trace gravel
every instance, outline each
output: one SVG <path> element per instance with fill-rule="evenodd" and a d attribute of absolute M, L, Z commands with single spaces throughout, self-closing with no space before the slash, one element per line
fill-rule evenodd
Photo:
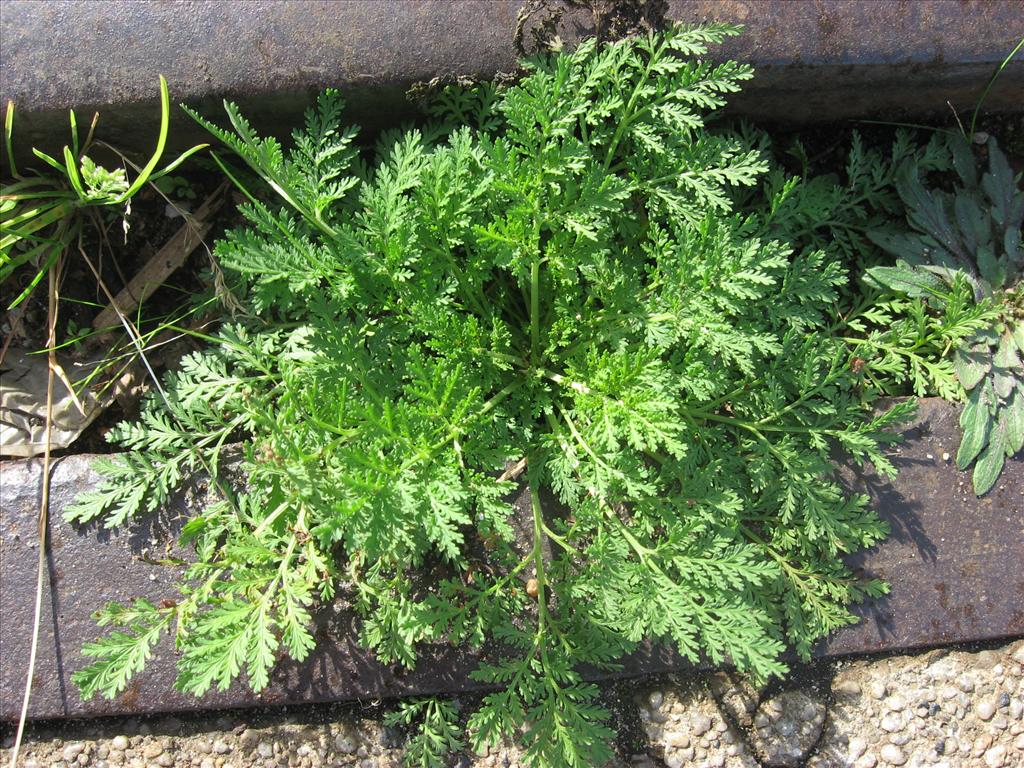
<path fill-rule="evenodd" d="M 616 723 L 636 722 L 636 734 L 618 739 L 622 754 L 605 768 L 973 768 L 1020 768 L 1024 761 L 1024 639 L 1004 646 L 973 652 L 952 649 L 799 667 L 785 684 L 765 690 L 730 672 L 665 677 L 604 687 L 607 706 L 618 713 Z M 329 705 L 141 718 L 119 718 L 30 724 L 23 747 L 20 768 L 397 768 L 402 764 L 404 733 L 381 725 L 387 704 Z M 522 751 L 506 743 L 481 754 L 465 753 L 449 764 L 461 768 L 526 768 Z M 14 731 L 7 723 L 0 734 L 0 766 L 9 764 Z M 460 703 L 464 714 L 473 708 L 468 699 Z"/>

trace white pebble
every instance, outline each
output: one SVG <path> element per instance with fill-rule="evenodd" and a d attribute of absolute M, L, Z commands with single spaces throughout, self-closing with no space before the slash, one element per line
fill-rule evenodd
<path fill-rule="evenodd" d="M 892 714 L 888 714 L 883 717 L 880 723 L 880 727 L 888 733 L 894 733 L 903 729 L 903 725 L 901 719 L 897 716 Z"/>
<path fill-rule="evenodd" d="M 905 700 L 897 694 L 886 699 L 885 703 L 888 708 L 894 712 L 898 712 L 904 709 L 906 705 Z"/>
<path fill-rule="evenodd" d="M 990 768 L 1000 768 L 1004 765 L 1006 754 L 1005 746 L 997 745 L 986 751 L 984 758 L 986 765 Z"/>
<path fill-rule="evenodd" d="M 849 751 L 849 760 L 854 761 L 862 755 L 863 755 L 867 748 L 867 743 L 863 738 L 855 737 L 850 739 L 848 747 Z"/>
<path fill-rule="evenodd" d="M 981 720 L 988 721 L 994 716 L 996 709 L 995 703 L 989 698 L 985 698 L 976 706 L 976 711 Z"/>
<path fill-rule="evenodd" d="M 672 731 L 666 735 L 664 741 L 665 745 L 669 747 L 682 749 L 690 746 L 690 739 L 688 734 L 680 731 Z"/>
<path fill-rule="evenodd" d="M 880 751 L 880 755 L 882 759 L 894 766 L 900 766 L 904 764 L 907 759 L 904 753 L 898 746 L 891 744 L 885 744 Z"/>
<path fill-rule="evenodd" d="M 64 760 L 70 762 L 75 760 L 85 749 L 85 745 L 79 742 L 75 742 L 67 745 L 64 747 L 62 755 Z"/>

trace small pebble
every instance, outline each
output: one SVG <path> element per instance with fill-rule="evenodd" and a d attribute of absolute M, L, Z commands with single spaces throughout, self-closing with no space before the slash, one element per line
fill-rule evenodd
<path fill-rule="evenodd" d="M 855 680 L 849 679 L 844 679 L 833 685 L 833 690 L 837 696 L 855 697 L 861 695 L 861 686 Z"/>
<path fill-rule="evenodd" d="M 987 721 L 991 720 L 996 710 L 996 706 L 991 699 L 984 699 L 976 706 L 976 713 L 982 720 Z"/>
<path fill-rule="evenodd" d="M 896 712 L 902 711 L 907 706 L 905 701 L 901 696 L 895 695 L 889 697 L 885 700 L 885 704 L 891 711 Z"/>
<path fill-rule="evenodd" d="M 997 701 L 997 708 L 1003 708 L 1008 707 L 1010 703 L 1010 697 L 1008 693 L 1004 691 L 1000 695 Z"/>
<path fill-rule="evenodd" d="M 992 738 L 991 734 L 984 733 L 974 740 L 973 749 L 972 754 L 976 757 L 980 757 L 992 744 Z"/>
<path fill-rule="evenodd" d="M 75 761 L 80 754 L 84 751 L 85 745 L 79 742 L 75 742 L 65 746 L 62 753 L 62 756 L 65 761 Z"/>
<path fill-rule="evenodd" d="M 884 699 L 887 693 L 886 687 L 884 683 L 876 680 L 871 683 L 869 690 L 871 696 L 875 699 L 880 700 Z"/>
<path fill-rule="evenodd" d="M 667 734 L 664 740 L 665 745 L 669 747 L 680 749 L 690 746 L 690 739 L 688 734 L 682 731 L 672 731 Z"/>
<path fill-rule="evenodd" d="M 1004 746 L 1000 745 L 996 745 L 985 752 L 984 757 L 985 763 L 988 768 L 1001 768 L 1004 764 L 1006 756 L 1006 750 Z"/>
<path fill-rule="evenodd" d="M 890 713 L 883 717 L 880 723 L 880 727 L 888 733 L 894 733 L 903 729 L 903 725 L 899 717 Z"/>
<path fill-rule="evenodd" d="M 120 751 L 124 751 L 128 748 L 129 744 L 128 738 L 124 735 L 116 735 L 111 742 L 111 748 Z"/>
<path fill-rule="evenodd" d="M 692 717 L 691 723 L 692 731 L 695 735 L 700 736 L 704 734 L 711 729 L 712 725 L 711 718 L 703 714 L 697 714 Z"/>
<path fill-rule="evenodd" d="M 214 743 L 212 749 L 215 754 L 222 755 L 226 754 L 230 752 L 232 748 L 225 741 L 217 739 Z"/>
<path fill-rule="evenodd" d="M 852 762 L 865 753 L 867 747 L 867 743 L 865 739 L 859 737 L 855 737 L 849 740 L 848 749 L 849 758 Z"/>
<path fill-rule="evenodd" d="M 158 743 L 150 743 L 145 748 L 143 752 L 143 756 L 148 759 L 154 759 L 163 754 L 164 750 L 162 746 Z"/>
<path fill-rule="evenodd" d="M 880 751 L 881 758 L 890 764 L 896 766 L 901 766 L 908 760 L 901 748 L 890 743 L 883 746 Z"/>

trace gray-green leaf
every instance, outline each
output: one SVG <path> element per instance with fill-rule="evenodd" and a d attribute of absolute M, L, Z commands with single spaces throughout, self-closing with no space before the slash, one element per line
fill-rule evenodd
<path fill-rule="evenodd" d="M 972 391 L 969 399 L 965 406 L 960 418 L 960 424 L 963 430 L 963 435 L 956 459 L 956 463 L 959 469 L 966 469 L 983 448 L 988 440 L 991 423 L 987 406 L 982 401 L 982 390 L 979 388 Z"/>
<path fill-rule="evenodd" d="M 995 483 L 1002 469 L 1005 459 L 1003 434 L 1001 429 L 996 428 L 991 431 L 990 442 L 980 456 L 974 470 L 973 477 L 974 490 L 977 496 L 981 496 L 990 490 Z"/>
<path fill-rule="evenodd" d="M 868 274 L 879 283 L 891 290 L 906 294 L 915 298 L 928 298 L 944 289 L 944 283 L 939 277 L 929 272 L 912 267 L 904 262 L 898 262 L 897 267 L 875 267 L 868 270 Z"/>
<path fill-rule="evenodd" d="M 980 345 L 974 347 L 969 350 L 957 349 L 954 355 L 954 364 L 957 376 L 963 386 L 967 390 L 973 390 L 990 368 L 990 357 L 986 348 Z"/>
<path fill-rule="evenodd" d="M 1017 354 L 1015 342 L 1011 334 L 1007 331 L 1001 336 L 998 350 L 994 358 L 995 365 L 1003 368 L 1012 370 L 1021 368 L 1021 361 Z"/>
<path fill-rule="evenodd" d="M 1007 404 L 1000 410 L 1000 425 L 1006 436 L 1006 454 L 1011 457 L 1024 448 L 1024 390 L 1018 386 Z"/>

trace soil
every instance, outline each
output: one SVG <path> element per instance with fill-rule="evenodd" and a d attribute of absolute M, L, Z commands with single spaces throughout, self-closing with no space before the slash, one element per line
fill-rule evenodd
<path fill-rule="evenodd" d="M 192 163 L 193 171 L 169 194 L 161 194 L 150 186 L 141 189 L 124 213 L 120 210 L 86 209 L 81 247 L 96 267 L 106 291 L 115 296 L 183 225 L 182 213 L 192 212 L 221 182 L 221 177 L 197 163 Z M 60 282 L 57 338 L 65 368 L 98 360 L 129 348 L 126 334 L 102 334 L 91 331 L 93 321 L 110 301 L 79 251 L 76 243 L 65 254 Z M 241 221 L 233 205 L 226 205 L 217 213 L 210 234 L 177 271 L 131 317 L 143 335 L 158 326 L 162 318 L 177 315 L 197 297 L 212 290 L 204 274 L 209 271 L 213 243 L 229 227 Z M 45 348 L 47 327 L 47 291 L 45 277 L 16 309 L 0 312 L 0 365 L 9 349 L 34 351 Z M 130 397 L 118 398 L 90 425 L 71 448 L 53 452 L 55 456 L 70 453 L 104 453 L 113 450 L 103 437 L 110 428 L 132 415 L 147 382 Z M 193 345 L 189 340 L 150 352 L 152 365 L 159 376 Z M 36 272 L 31 265 L 24 265 L 4 284 L 4 296 L 14 298 L 29 284 Z M 40 392 L 40 402 L 45 401 L 45 392 Z M 188 319 L 197 323 L 196 315 Z"/>

